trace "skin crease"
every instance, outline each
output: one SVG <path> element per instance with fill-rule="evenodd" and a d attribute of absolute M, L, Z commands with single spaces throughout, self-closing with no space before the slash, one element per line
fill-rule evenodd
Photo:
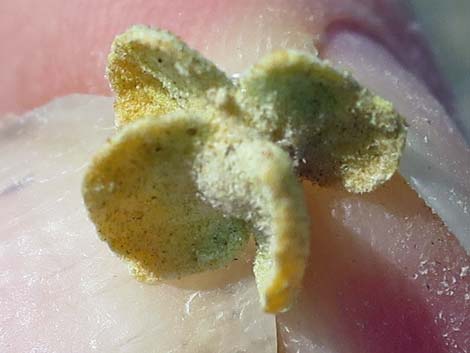
<path fill-rule="evenodd" d="M 106 55 L 112 38 L 133 23 L 147 23 L 172 30 L 229 72 L 239 72 L 276 46 L 312 50 L 314 41 L 323 55 L 333 33 L 346 28 L 356 30 L 383 44 L 402 65 L 419 78 L 450 112 L 451 108 L 450 94 L 437 74 L 427 48 L 403 8 L 396 1 L 368 0 L 270 1 L 268 7 L 264 1 L 182 1 L 102 1 L 92 9 L 90 5 L 56 1 L 37 2 L 24 0 L 0 4 L 0 39 L 8 56 L 1 57 L 0 113 L 19 113 L 46 102 L 53 97 L 78 92 L 110 94 L 103 76 Z M 391 182 L 370 195 L 356 196 L 336 190 L 320 190 L 305 183 L 305 190 L 314 222 L 312 229 L 312 257 L 301 300 L 295 310 L 279 318 L 280 346 L 286 345 L 285 352 L 295 352 L 288 329 L 306 337 L 314 336 L 319 345 L 305 352 L 353 352 L 461 352 L 470 345 L 468 317 L 470 306 L 464 299 L 469 292 L 469 277 L 460 277 L 461 269 L 470 263 L 468 257 L 455 239 L 400 177 L 396 176 Z M 438 290 L 446 276 L 458 278 L 452 286 L 455 296 L 438 295 Z M 422 264 L 422 256 L 429 263 L 439 264 L 417 278 L 413 278 Z M 450 322 L 453 314 L 459 321 L 458 331 Z M 404 229 L 410 225 L 410 236 Z"/>

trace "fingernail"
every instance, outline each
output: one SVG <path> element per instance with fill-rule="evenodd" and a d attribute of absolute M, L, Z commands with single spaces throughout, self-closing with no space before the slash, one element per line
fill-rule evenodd
<path fill-rule="evenodd" d="M 349 71 L 361 84 L 394 103 L 397 111 L 405 117 L 409 125 L 407 143 L 400 167 L 400 172 L 423 199 L 441 218 L 460 241 L 460 242 L 470 253 L 470 149 L 443 106 L 430 92 L 427 86 L 413 74 L 413 68 L 404 68 L 385 47 L 365 35 L 347 31 L 342 31 L 329 38 L 328 42 L 323 51 L 323 56 L 338 68 Z"/>

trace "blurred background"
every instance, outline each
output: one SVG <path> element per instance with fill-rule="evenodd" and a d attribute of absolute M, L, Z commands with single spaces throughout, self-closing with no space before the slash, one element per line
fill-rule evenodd
<path fill-rule="evenodd" d="M 410 3 L 423 30 L 426 34 L 435 53 L 437 62 L 455 90 L 456 112 L 456 120 L 462 129 L 469 143 L 470 139 L 470 0 L 410 0 Z"/>

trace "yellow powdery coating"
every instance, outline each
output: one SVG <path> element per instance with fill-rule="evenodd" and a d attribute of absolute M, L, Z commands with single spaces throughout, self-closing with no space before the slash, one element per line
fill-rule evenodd
<path fill-rule="evenodd" d="M 397 168 L 400 156 L 405 143 L 406 129 L 405 121 L 393 109 L 392 105 L 361 87 L 347 74 L 337 72 L 326 63 L 311 55 L 292 51 L 280 51 L 267 56 L 252 68 L 241 80 L 237 98 L 244 110 L 249 113 L 244 116 L 248 124 L 288 149 L 297 161 L 299 175 L 313 181 L 328 185 L 338 180 L 351 192 L 363 192 L 370 191 L 390 178 Z"/>
<path fill-rule="evenodd" d="M 309 251 L 309 221 L 298 176 L 324 184 L 340 181 L 349 191 L 367 192 L 387 180 L 396 170 L 405 139 L 405 123 L 389 103 L 362 88 L 349 76 L 336 72 L 324 62 L 308 54 L 291 51 L 276 52 L 265 57 L 237 82 L 232 82 L 213 65 L 170 33 L 135 25 L 115 40 L 109 57 L 108 76 L 116 96 L 117 126 L 125 125 L 95 158 L 86 175 L 83 186 L 85 203 L 100 235 L 114 251 L 130 262 L 135 276 L 147 281 L 163 278 L 173 278 L 222 266 L 236 257 L 253 233 L 257 246 L 254 270 L 262 304 L 266 311 L 275 313 L 287 310 L 293 303 L 300 287 Z"/>
<path fill-rule="evenodd" d="M 179 108 L 194 110 L 199 109 L 203 103 L 208 89 L 222 87 L 231 87 L 232 83 L 223 72 L 219 71 L 214 64 L 204 58 L 197 52 L 191 49 L 178 38 L 169 32 L 156 30 L 140 25 L 132 27 L 122 34 L 115 38 L 108 58 L 107 75 L 112 88 L 116 95 L 115 109 L 116 113 L 116 124 L 120 126 L 144 116 L 157 116 L 174 111 Z"/>

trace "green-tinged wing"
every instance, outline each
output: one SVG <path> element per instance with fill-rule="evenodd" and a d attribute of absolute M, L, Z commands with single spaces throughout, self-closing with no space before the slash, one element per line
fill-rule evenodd
<path fill-rule="evenodd" d="M 254 127 L 285 148 L 294 156 L 298 164 L 297 169 L 300 175 L 316 182 L 330 183 L 338 179 L 349 191 L 358 192 L 369 191 L 390 178 L 397 168 L 402 149 L 405 141 L 406 129 L 404 119 L 397 114 L 390 103 L 374 95 L 369 91 L 361 87 L 348 75 L 335 71 L 327 63 L 307 54 L 290 51 L 280 51 L 267 56 L 252 68 L 240 81 L 240 88 L 237 98 L 243 109 L 248 113 L 245 118 L 248 124 Z"/>

